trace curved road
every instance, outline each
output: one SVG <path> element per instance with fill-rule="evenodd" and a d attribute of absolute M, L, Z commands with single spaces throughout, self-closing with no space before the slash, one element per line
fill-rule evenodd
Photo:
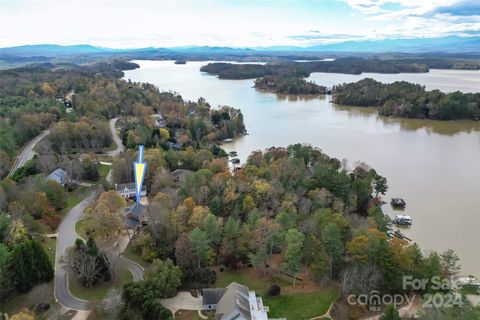
<path fill-rule="evenodd" d="M 112 298 L 101 301 L 95 302 L 88 301 L 74 297 L 68 290 L 68 283 L 66 265 L 64 258 L 65 254 L 67 248 L 73 246 L 75 241 L 78 236 L 75 230 L 75 225 L 77 221 L 81 219 L 84 209 L 95 200 L 96 196 L 95 190 L 91 195 L 72 208 L 62 220 L 58 228 L 57 237 L 55 263 L 55 274 L 54 295 L 60 304 L 68 308 L 78 310 L 90 310 L 98 308 L 110 308 L 115 306 L 119 303 L 118 299 Z M 138 281 L 143 279 L 144 269 L 139 265 L 123 257 L 119 257 L 119 264 L 130 271 L 132 273 L 134 281 Z"/>
<path fill-rule="evenodd" d="M 122 152 L 124 151 L 124 147 L 122 143 L 122 140 L 118 135 L 116 131 L 115 124 L 118 119 L 118 117 L 114 118 L 109 121 L 110 130 L 111 130 L 112 137 L 117 146 L 116 150 L 108 151 L 107 150 L 106 154 L 112 157 L 116 157 L 117 156 Z"/>
<path fill-rule="evenodd" d="M 38 143 L 46 136 L 49 134 L 49 130 L 46 130 L 30 141 L 25 147 L 17 158 L 12 167 L 7 177 L 9 177 L 19 168 L 25 165 L 25 164 L 28 160 L 32 159 L 35 153 L 33 150 Z"/>

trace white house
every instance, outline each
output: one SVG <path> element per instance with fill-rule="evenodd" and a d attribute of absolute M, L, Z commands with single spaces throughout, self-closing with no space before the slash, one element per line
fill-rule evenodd
<path fill-rule="evenodd" d="M 126 184 L 115 184 L 115 188 L 116 192 L 126 199 L 135 198 L 136 194 L 135 184 L 133 183 L 128 183 Z M 146 187 L 142 185 L 142 189 L 140 195 L 142 196 L 146 196 L 147 192 L 147 191 Z"/>

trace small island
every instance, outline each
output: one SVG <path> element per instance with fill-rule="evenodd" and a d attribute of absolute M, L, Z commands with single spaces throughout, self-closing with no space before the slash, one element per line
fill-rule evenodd
<path fill-rule="evenodd" d="M 480 118 L 480 93 L 463 93 L 458 91 L 451 93 L 444 93 L 438 90 L 427 91 L 424 86 L 403 81 L 399 81 L 389 84 L 385 84 L 369 78 L 367 78 L 354 83 L 348 83 L 336 86 L 332 89 L 334 93 L 332 101 L 337 104 L 351 106 L 358 106 L 377 107 L 380 114 L 387 116 L 395 116 L 409 118 L 419 118 L 439 120 L 476 119 Z"/>
<path fill-rule="evenodd" d="M 258 89 L 269 91 L 282 94 L 297 95 L 310 95 L 325 94 L 327 91 L 325 86 L 321 86 L 314 83 L 298 77 L 280 76 L 264 76 L 266 77 L 256 78 L 254 87 Z"/>

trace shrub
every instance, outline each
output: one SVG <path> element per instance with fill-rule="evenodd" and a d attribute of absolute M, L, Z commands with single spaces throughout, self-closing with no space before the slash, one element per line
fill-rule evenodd
<path fill-rule="evenodd" d="M 276 284 L 272 284 L 267 291 L 267 296 L 274 297 L 274 296 L 278 296 L 281 292 L 281 288 L 280 286 Z"/>

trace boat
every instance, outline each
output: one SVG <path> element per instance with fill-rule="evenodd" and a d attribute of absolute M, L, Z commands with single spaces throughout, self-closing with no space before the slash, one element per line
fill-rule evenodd
<path fill-rule="evenodd" d="M 226 143 L 230 143 L 233 142 L 233 139 L 229 138 L 228 138 L 224 139 L 225 144 Z"/>
<path fill-rule="evenodd" d="M 240 163 L 240 159 L 236 158 L 234 158 L 230 160 L 232 163 Z"/>
<path fill-rule="evenodd" d="M 411 239 L 407 237 L 402 233 L 399 230 L 395 230 L 392 235 L 400 239 L 404 240 L 411 241 Z"/>
<path fill-rule="evenodd" d="M 395 208 L 405 208 L 406 204 L 404 200 L 401 198 L 392 198 L 391 201 L 391 205 Z"/>
<path fill-rule="evenodd" d="M 230 157 L 237 157 L 238 155 L 236 151 L 230 151 L 229 154 Z"/>
<path fill-rule="evenodd" d="M 409 215 L 396 215 L 394 220 L 393 221 L 394 224 L 399 225 L 405 225 L 409 226 L 412 225 L 413 220 L 412 219 Z"/>

